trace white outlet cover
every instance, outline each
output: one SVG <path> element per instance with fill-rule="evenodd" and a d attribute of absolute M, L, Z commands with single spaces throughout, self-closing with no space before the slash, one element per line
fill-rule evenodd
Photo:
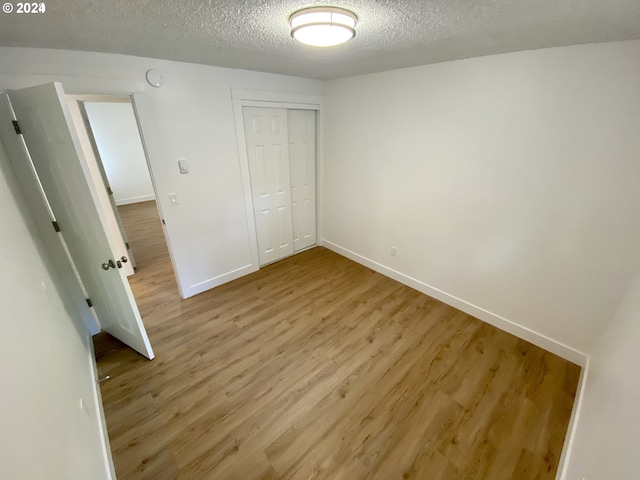
<path fill-rule="evenodd" d="M 87 416 L 88 417 L 90 417 L 90 413 L 88 408 L 83 399 L 81 398 L 80 397 L 79 402 L 80 410 L 84 412 Z"/>

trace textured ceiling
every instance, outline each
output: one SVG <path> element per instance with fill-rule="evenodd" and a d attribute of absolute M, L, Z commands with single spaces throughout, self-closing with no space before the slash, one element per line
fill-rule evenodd
<path fill-rule="evenodd" d="M 347 0 L 334 1 L 294 0 L 54 0 L 46 2 L 47 13 L 41 14 L 0 14 L 0 45 L 66 49 L 118 53 L 325 79 L 491 54 L 556 46 L 640 38 L 640 0 L 383 0 L 369 1 Z M 355 12 L 359 18 L 356 38 L 346 44 L 328 49 L 319 49 L 298 44 L 291 39 L 287 21 L 290 14 L 302 7 L 327 4 L 344 7 Z"/>

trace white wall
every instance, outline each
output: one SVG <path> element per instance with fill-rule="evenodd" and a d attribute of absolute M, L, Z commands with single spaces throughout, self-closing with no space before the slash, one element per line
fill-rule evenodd
<path fill-rule="evenodd" d="M 159 198 L 159 202 L 170 238 L 169 245 L 175 260 L 174 267 L 184 296 L 189 296 L 255 270 L 259 266 L 252 264 L 247 217 L 244 202 L 230 88 L 265 90 L 315 95 L 322 92 L 322 82 L 314 80 L 127 56 L 95 53 L 15 48 L 0 48 L 0 89 L 24 87 L 55 80 L 61 81 L 69 93 L 126 93 L 132 84 L 142 92 L 135 96 L 135 105 Z M 145 72 L 153 67 L 163 73 L 165 84 L 158 89 L 144 83 Z M 177 163 L 178 158 L 187 158 L 191 173 L 181 176 Z M 168 196 L 171 192 L 177 195 L 178 205 L 170 206 Z"/>
<path fill-rule="evenodd" d="M 640 265 L 640 161 L 640 41 L 512 53 L 329 81 L 325 85 L 323 187 L 323 237 L 327 245 L 404 280 L 429 293 L 575 361 L 590 352 Z M 392 245 L 398 248 L 397 258 L 389 256 Z"/>
<path fill-rule="evenodd" d="M 612 321 L 598 342 L 591 358 L 581 412 L 578 418 L 577 428 L 566 480 L 580 479 L 593 480 L 605 479 L 636 480 L 640 477 L 640 407 L 640 378 L 637 371 L 640 364 L 640 271 Z"/>
<path fill-rule="evenodd" d="M 88 334 L 74 306 L 66 302 L 58 290 L 60 282 L 57 273 L 49 269 L 53 262 L 37 238 L 37 230 L 24 206 L 25 202 L 15 185 L 4 148 L 0 143 L 0 213 L 3 223 L 0 235 L 0 303 L 2 307 L 2 347 L 0 351 L 0 380 L 2 387 L 0 398 L 0 478 L 7 479 L 97 480 L 110 478 L 105 460 L 96 402 L 95 381 Z M 89 415 L 78 408 L 81 397 L 85 401 Z"/>
<path fill-rule="evenodd" d="M 121 205 L 151 200 L 155 198 L 147 163 L 140 137 L 134 111 L 130 103 L 85 102 L 84 104 L 91 126 L 92 131 L 116 204 Z"/>

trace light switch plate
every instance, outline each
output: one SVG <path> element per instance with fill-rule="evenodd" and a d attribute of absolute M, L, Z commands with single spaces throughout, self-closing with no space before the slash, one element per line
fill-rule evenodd
<path fill-rule="evenodd" d="M 175 193 L 170 193 L 169 196 L 170 205 L 173 206 L 177 205 L 178 204 L 177 197 Z"/>
<path fill-rule="evenodd" d="M 189 168 L 188 163 L 186 159 L 179 159 L 178 162 L 179 166 L 179 170 L 181 174 L 185 174 L 189 173 Z"/>

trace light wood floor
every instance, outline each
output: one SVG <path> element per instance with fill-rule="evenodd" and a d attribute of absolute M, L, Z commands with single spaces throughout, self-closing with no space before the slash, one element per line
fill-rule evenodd
<path fill-rule="evenodd" d="M 260 271 L 187 300 L 178 297 L 165 250 L 149 256 L 136 252 L 138 240 L 131 238 L 139 268 L 132 282 L 157 358 L 150 362 L 104 334 L 95 338 L 100 375 L 112 375 L 101 387 L 113 456 L 119 479 L 187 480 L 320 479 L 344 480 L 444 479 L 554 479 L 578 382 L 579 368 L 574 365 L 323 248 L 316 248 L 268 266 Z M 142 225 L 149 209 L 130 207 L 124 221 Z"/>
<path fill-rule="evenodd" d="M 128 278 L 139 308 L 143 311 L 154 304 L 162 302 L 180 301 L 176 283 L 155 200 L 119 206 L 118 210 L 125 229 L 136 264 L 136 274 Z"/>

